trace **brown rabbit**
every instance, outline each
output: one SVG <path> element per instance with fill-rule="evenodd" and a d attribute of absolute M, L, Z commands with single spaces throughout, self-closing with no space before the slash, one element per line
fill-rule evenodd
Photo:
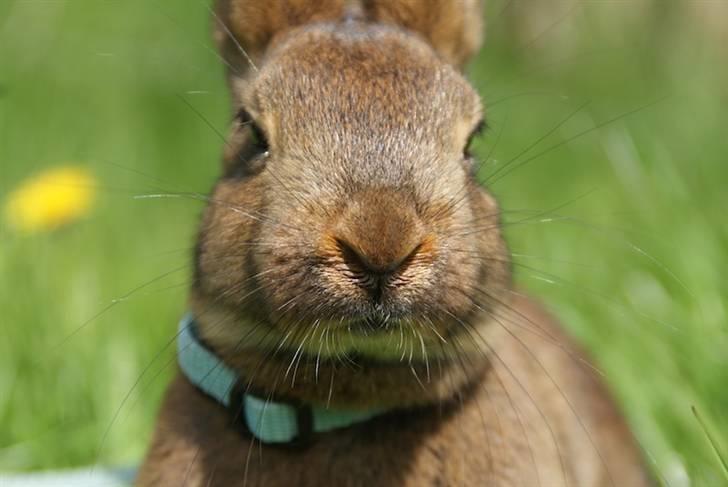
<path fill-rule="evenodd" d="M 190 316 L 183 321 L 179 339 L 180 372 L 167 392 L 151 447 L 137 480 L 138 485 L 375 486 L 640 486 L 650 484 L 633 439 L 604 387 L 556 323 L 511 286 L 509 254 L 501 236 L 497 203 L 475 180 L 469 142 L 483 124 L 481 100 L 459 71 L 481 42 L 481 6 L 477 0 L 220 0 L 215 11 L 215 38 L 228 66 L 236 118 L 225 150 L 223 174 L 210 197 L 197 242 Z"/>

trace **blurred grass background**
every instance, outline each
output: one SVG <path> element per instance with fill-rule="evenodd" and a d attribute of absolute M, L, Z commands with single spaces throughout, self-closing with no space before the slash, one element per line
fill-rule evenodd
<path fill-rule="evenodd" d="M 485 163 L 481 174 L 502 201 L 519 283 L 541 298 L 589 349 L 622 404 L 654 470 L 665 485 L 728 485 L 716 456 L 690 409 L 694 405 L 725 453 L 728 443 L 728 325 L 727 315 L 728 227 L 724 216 L 728 203 L 728 61 L 725 2 L 652 1 L 598 2 L 492 1 L 488 7 L 488 40 L 468 73 L 487 103 L 491 130 L 476 148 Z M 0 243 L 0 472 L 102 463 L 115 466 L 139 461 L 151 433 L 158 403 L 175 361 L 170 340 L 185 306 L 189 256 L 202 203 L 186 199 L 137 199 L 134 195 L 180 191 L 207 192 L 216 177 L 222 142 L 181 99 L 181 95 L 223 132 L 230 117 L 221 64 L 212 52 L 206 3 L 196 0 L 6 0 L 0 4 L 0 198 L 45 168 L 71 164 L 89 169 L 98 180 L 98 197 L 91 213 L 79 222 L 51 232 L 22 235 L 2 221 Z M 528 149 L 508 170 L 496 171 Z"/>

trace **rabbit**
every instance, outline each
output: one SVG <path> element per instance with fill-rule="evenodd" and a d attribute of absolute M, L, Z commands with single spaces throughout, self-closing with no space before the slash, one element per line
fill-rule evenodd
<path fill-rule="evenodd" d="M 179 370 L 166 392 L 148 453 L 135 481 L 141 486 L 595 486 L 643 486 L 652 483 L 635 438 L 587 358 L 539 304 L 513 287 L 508 249 L 501 232 L 498 203 L 477 181 L 470 143 L 484 127 L 484 110 L 478 95 L 462 74 L 462 68 L 479 47 L 484 33 L 480 0 L 219 0 L 213 10 L 214 38 L 225 63 L 235 116 L 223 152 L 222 173 L 207 202 L 197 240 L 188 316 L 180 327 Z"/>

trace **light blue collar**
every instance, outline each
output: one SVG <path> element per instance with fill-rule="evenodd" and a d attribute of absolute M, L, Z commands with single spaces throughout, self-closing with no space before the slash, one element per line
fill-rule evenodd
<path fill-rule="evenodd" d="M 229 409 L 236 419 L 240 419 L 245 427 L 252 435 L 263 443 L 272 444 L 292 443 L 304 439 L 313 432 L 326 432 L 364 422 L 382 413 L 382 410 L 336 410 L 320 407 L 297 407 L 288 403 L 265 400 L 248 393 L 246 383 L 201 342 L 196 331 L 196 324 L 192 315 L 188 313 L 180 320 L 178 338 L 178 360 L 181 370 L 191 383 Z"/>

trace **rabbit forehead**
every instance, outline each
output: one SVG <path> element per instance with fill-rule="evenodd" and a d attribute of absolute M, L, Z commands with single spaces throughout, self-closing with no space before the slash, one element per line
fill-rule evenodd
<path fill-rule="evenodd" d="M 435 52 L 417 36 L 382 26 L 364 24 L 359 29 L 342 28 L 340 24 L 325 24 L 312 28 L 302 28 L 288 36 L 270 53 L 260 73 L 251 85 L 255 106 L 275 122 L 293 130 L 303 121 L 311 120 L 335 130 L 363 123 L 372 130 L 406 127 L 421 128 L 416 122 L 428 120 L 437 128 L 438 124 L 452 127 L 452 121 L 462 118 L 468 119 L 479 116 L 480 104 L 477 94 L 457 71 L 439 58 Z"/>
<path fill-rule="evenodd" d="M 244 104 L 252 106 L 265 129 L 278 156 L 315 166 L 326 165 L 329 171 L 338 169 L 346 173 L 348 179 L 382 179 L 381 183 L 390 185 L 402 182 L 402 178 L 422 177 L 424 172 L 433 175 L 433 168 L 459 163 L 467 136 L 481 116 L 481 105 L 477 94 L 457 71 L 439 59 L 435 52 L 417 37 L 382 27 L 364 27 L 344 32 L 332 25 L 305 29 L 293 33 L 272 52 L 244 95 Z"/>

